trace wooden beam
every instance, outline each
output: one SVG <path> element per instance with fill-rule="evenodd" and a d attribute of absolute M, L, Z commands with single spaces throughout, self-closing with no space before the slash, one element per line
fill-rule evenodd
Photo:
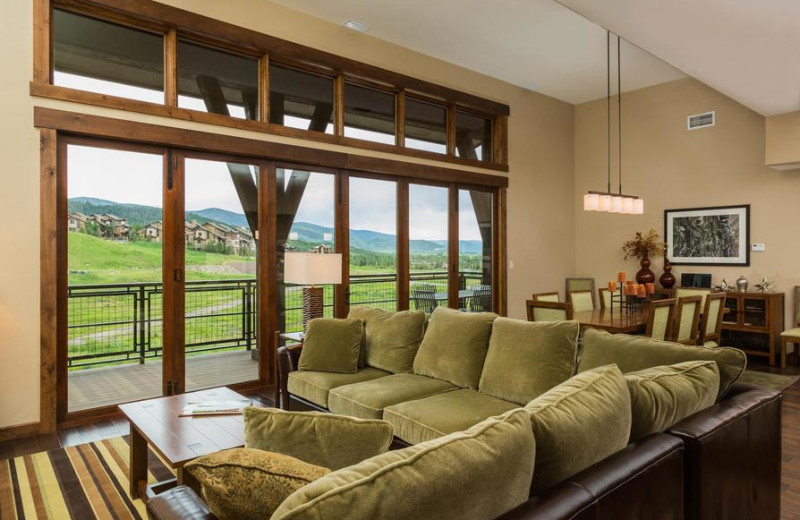
<path fill-rule="evenodd" d="M 56 0 L 55 5 L 64 5 L 76 10 L 82 9 L 96 16 L 112 16 L 117 23 L 126 18 L 134 22 L 147 24 L 149 28 L 176 27 L 184 34 L 199 42 L 236 49 L 240 52 L 258 56 L 265 54 L 279 56 L 285 60 L 316 64 L 328 70 L 358 77 L 364 77 L 402 89 L 422 92 L 448 102 L 471 107 L 491 114 L 508 115 L 510 111 L 508 105 L 364 63 L 261 33 L 151 0 Z"/>
<path fill-rule="evenodd" d="M 52 70 L 53 66 L 52 59 L 52 12 L 50 0 L 34 0 L 33 5 L 33 53 L 34 57 L 33 66 L 33 81 L 40 83 L 52 83 Z"/>
<path fill-rule="evenodd" d="M 308 130 L 318 132 L 325 133 L 327 127 L 330 122 L 334 107 L 332 104 L 324 103 L 318 103 L 315 107 L 314 111 L 310 120 Z"/>
<path fill-rule="evenodd" d="M 396 183 L 397 188 L 397 230 L 396 234 L 397 240 L 397 285 L 396 289 L 397 299 L 397 310 L 409 310 L 410 263 L 409 228 L 409 184 L 407 180 L 401 180 Z"/>
<path fill-rule="evenodd" d="M 259 230 L 256 241 L 258 254 L 257 261 L 257 292 L 258 326 L 257 333 L 259 353 L 259 379 L 266 384 L 276 384 L 275 374 L 277 345 L 274 332 L 278 330 L 277 301 L 277 269 L 276 238 L 277 212 L 277 190 L 275 166 L 272 162 L 258 164 L 258 175 L 261 192 L 259 199 Z"/>
<path fill-rule="evenodd" d="M 270 97 L 269 57 L 269 56 L 265 54 L 259 60 L 259 75 L 258 79 L 259 85 L 259 121 L 267 123 L 270 121 L 270 105 L 269 101 Z"/>
<path fill-rule="evenodd" d="M 172 28 L 164 35 L 164 82 L 165 104 L 172 107 L 178 107 L 178 60 L 177 49 L 178 43 L 177 30 Z"/>
<path fill-rule="evenodd" d="M 283 161 L 312 166 L 321 166 L 331 168 L 343 168 L 355 171 L 394 175 L 417 180 L 439 182 L 459 182 L 467 185 L 501 187 L 508 186 L 508 177 L 486 174 L 452 168 L 380 158 L 271 142 L 130 121 L 99 116 L 69 112 L 42 107 L 34 107 L 34 123 L 36 127 L 57 129 L 76 135 L 90 136 L 129 142 L 179 147 L 184 149 L 240 155 L 244 158 L 250 158 Z"/>
<path fill-rule="evenodd" d="M 66 418 L 68 411 L 68 282 L 68 233 L 66 224 L 68 220 L 67 185 L 68 147 L 66 140 L 59 132 L 57 142 L 57 185 L 56 224 L 56 249 L 57 253 L 55 274 L 57 289 L 56 303 L 57 307 L 56 334 L 57 341 L 56 356 L 56 376 L 57 395 L 56 418 L 59 423 Z"/>
<path fill-rule="evenodd" d="M 496 116 L 493 121 L 494 125 L 492 136 L 492 151 L 493 155 L 492 160 L 495 164 L 502 165 L 508 165 L 508 116 Z"/>
<path fill-rule="evenodd" d="M 406 99 L 404 90 L 396 94 L 395 100 L 396 144 L 399 147 L 405 147 L 405 103 Z"/>
<path fill-rule="evenodd" d="M 184 188 L 185 158 L 176 152 L 170 151 L 164 155 L 163 183 L 164 187 L 163 218 L 163 232 L 164 236 L 162 254 L 163 292 L 163 321 L 164 325 L 163 344 L 163 364 L 162 391 L 164 395 L 168 395 L 168 382 L 173 381 L 173 393 L 183 392 L 185 381 L 185 332 L 183 324 L 185 319 L 185 278 L 184 273 L 185 257 L 185 192 Z M 164 247 L 171 243 L 171 247 Z"/>
<path fill-rule="evenodd" d="M 43 128 L 40 132 L 40 220 L 41 224 L 40 239 L 40 426 L 40 433 L 52 433 L 56 431 L 57 417 L 57 387 L 58 303 L 59 299 L 58 278 L 59 239 L 58 234 L 58 154 L 57 131 Z"/>
<path fill-rule="evenodd" d="M 448 187 L 448 307 L 459 309 L 459 300 L 458 296 L 459 288 L 459 225 L 458 188 L 455 184 Z"/>
<path fill-rule="evenodd" d="M 344 76 L 338 75 L 334 81 L 334 134 L 338 136 L 344 136 L 344 125 L 345 87 Z"/>
<path fill-rule="evenodd" d="M 335 286 L 334 317 L 345 318 L 349 312 L 350 278 L 349 251 L 349 183 L 350 177 L 347 171 L 339 171 L 336 177 L 335 188 L 336 203 L 335 208 L 335 235 L 336 251 L 342 254 L 342 284 Z"/>

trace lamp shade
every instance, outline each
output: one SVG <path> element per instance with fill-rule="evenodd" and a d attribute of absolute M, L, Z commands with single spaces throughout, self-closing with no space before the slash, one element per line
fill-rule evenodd
<path fill-rule="evenodd" d="M 284 281 L 288 283 L 305 285 L 324 284 L 340 284 L 342 280 L 342 255 L 334 253 L 324 253 L 286 252 L 285 257 Z"/>
<path fill-rule="evenodd" d="M 612 196 L 610 208 L 607 211 L 611 213 L 622 213 L 622 196 Z"/>
<path fill-rule="evenodd" d="M 584 195 L 583 202 L 583 207 L 585 211 L 597 211 L 599 207 L 599 195 L 590 193 Z"/>
<path fill-rule="evenodd" d="M 644 203 L 643 199 L 639 198 L 638 198 L 634 200 L 633 212 L 631 213 L 636 214 L 643 214 L 644 212 Z"/>

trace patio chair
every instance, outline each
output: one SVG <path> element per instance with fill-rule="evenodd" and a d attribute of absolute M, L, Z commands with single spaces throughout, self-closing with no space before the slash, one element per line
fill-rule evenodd
<path fill-rule="evenodd" d="M 435 298 L 436 287 L 432 284 L 417 284 L 411 287 L 411 296 L 417 310 L 423 310 L 426 314 L 430 315 L 437 306 L 437 302 Z"/>
<path fill-rule="evenodd" d="M 471 298 L 469 311 L 473 312 L 489 312 L 492 310 L 491 291 L 491 287 L 487 285 L 479 285 L 474 288 L 474 292 Z"/>
<path fill-rule="evenodd" d="M 646 336 L 656 339 L 663 340 L 669 340 L 672 334 L 676 301 L 675 299 L 663 299 L 650 302 L 646 332 Z"/>
<path fill-rule="evenodd" d="M 687 345 L 696 345 L 699 332 L 698 323 L 702 302 L 702 297 L 698 295 L 696 296 L 688 296 L 677 299 L 677 303 L 673 333 L 673 341 L 679 343 Z"/>

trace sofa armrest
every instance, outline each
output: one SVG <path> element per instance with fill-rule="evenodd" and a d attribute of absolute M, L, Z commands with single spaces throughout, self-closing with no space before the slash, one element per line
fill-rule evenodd
<path fill-rule="evenodd" d="M 781 425 L 782 396 L 779 392 L 753 385 L 737 384 L 722 401 L 685 419 L 666 432 L 684 440 L 686 455 L 685 499 L 687 520 L 713 518 L 761 520 L 778 519 L 780 515 L 781 454 L 782 450 Z"/>
<path fill-rule="evenodd" d="M 683 444 L 679 439 L 663 434 L 654 434 L 633 444 L 535 497 L 502 516 L 497 520 L 557 520 L 566 519 L 618 520 L 647 518 L 653 520 L 682 518 L 683 510 Z"/>
<path fill-rule="evenodd" d="M 217 520 L 217 517 L 213 515 L 208 507 L 194 491 L 186 486 L 178 486 L 155 496 L 146 505 L 148 517 L 152 520 Z"/>
<path fill-rule="evenodd" d="M 290 410 L 290 398 L 288 390 L 288 379 L 289 373 L 298 370 L 299 360 L 303 345 L 299 343 L 280 347 L 277 352 L 278 364 L 278 382 L 279 392 L 278 397 L 281 403 L 276 403 L 281 409 Z"/>

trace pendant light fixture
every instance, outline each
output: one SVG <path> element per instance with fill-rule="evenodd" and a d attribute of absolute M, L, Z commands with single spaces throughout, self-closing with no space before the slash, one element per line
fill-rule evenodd
<path fill-rule="evenodd" d="M 611 52 L 610 47 L 611 33 L 607 30 L 607 191 L 603 192 L 595 191 L 589 191 L 583 197 L 583 206 L 585 211 L 594 211 L 625 214 L 644 214 L 644 201 L 639 196 L 622 194 L 622 169 L 621 94 L 621 39 L 617 35 L 617 68 L 618 76 L 617 80 L 618 128 L 618 176 L 619 180 L 618 193 L 612 193 L 611 188 L 611 60 Z"/>

